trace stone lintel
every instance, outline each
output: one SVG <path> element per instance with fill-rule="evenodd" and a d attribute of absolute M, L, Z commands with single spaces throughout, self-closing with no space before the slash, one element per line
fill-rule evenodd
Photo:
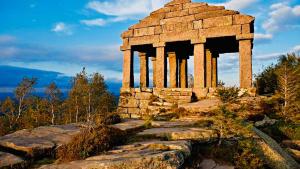
<path fill-rule="evenodd" d="M 202 44 L 206 43 L 206 37 L 200 37 L 196 39 L 192 39 L 191 41 L 191 44 Z"/>
<path fill-rule="evenodd" d="M 166 43 L 164 42 L 160 42 L 156 43 L 153 43 L 153 47 L 156 47 L 154 48 L 159 47 L 165 47 L 166 45 Z"/>
<path fill-rule="evenodd" d="M 248 34 L 240 34 L 236 35 L 236 39 L 239 40 L 249 40 L 254 39 L 254 34 L 252 33 Z"/>

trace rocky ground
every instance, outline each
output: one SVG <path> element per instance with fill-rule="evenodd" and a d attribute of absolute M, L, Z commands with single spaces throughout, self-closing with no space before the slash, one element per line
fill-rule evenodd
<path fill-rule="evenodd" d="M 194 115 L 170 121 L 161 121 L 153 120 L 149 121 L 134 119 L 125 119 L 120 123 L 111 126 L 132 133 L 134 133 L 126 144 L 115 148 L 107 152 L 82 160 L 59 164 L 52 161 L 46 163 L 36 164 L 38 160 L 51 156 L 59 146 L 67 144 L 73 136 L 79 133 L 81 129 L 87 127 L 83 124 L 73 124 L 57 126 L 49 126 L 41 127 L 31 130 L 22 130 L 6 136 L 0 137 L 0 169 L 7 168 L 28 168 L 55 169 L 86 169 L 90 168 L 97 169 L 144 169 L 155 169 L 160 168 L 175 169 L 184 168 L 188 169 L 192 168 L 209 169 L 233 169 L 234 167 L 231 163 L 213 158 L 209 156 L 201 156 L 192 167 L 188 163 L 193 159 L 198 158 L 199 152 L 195 152 L 196 146 L 200 144 L 206 145 L 219 142 L 220 134 L 216 128 L 206 124 L 202 124 L 204 117 Z M 201 103 L 195 103 L 190 107 L 200 112 L 208 112 L 217 108 L 220 102 L 214 100 L 210 102 L 207 100 Z M 262 138 L 261 141 L 267 150 L 271 152 L 276 151 L 267 145 Z M 285 143 L 291 145 L 295 150 L 295 143 Z M 206 105 L 199 107 L 197 110 L 197 105 Z M 269 163 L 273 163 L 271 157 Z M 277 154 L 280 158 L 280 153 Z"/>

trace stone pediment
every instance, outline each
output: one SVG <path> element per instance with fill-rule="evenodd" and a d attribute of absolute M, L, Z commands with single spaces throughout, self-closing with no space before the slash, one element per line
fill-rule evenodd
<path fill-rule="evenodd" d="M 228 10 L 223 6 L 216 6 L 210 5 L 201 2 L 197 3 L 190 0 L 174 0 L 164 5 L 163 9 L 161 8 L 153 12 L 148 16 L 141 20 L 136 24 L 132 26 L 126 31 L 122 33 L 123 43 L 124 48 L 136 45 L 151 44 L 155 44 L 163 42 L 185 41 L 189 40 L 197 42 L 202 39 L 218 37 L 234 36 L 238 39 L 253 39 L 254 17 L 241 14 L 237 11 L 232 10 Z"/>

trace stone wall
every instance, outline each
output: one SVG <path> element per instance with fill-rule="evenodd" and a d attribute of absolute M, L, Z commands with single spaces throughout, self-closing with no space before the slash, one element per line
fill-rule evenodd
<path fill-rule="evenodd" d="M 138 88 L 131 88 L 133 89 L 121 90 L 121 94 L 119 100 L 118 113 L 123 114 L 135 115 L 142 116 L 152 114 L 158 114 L 163 109 L 167 110 L 172 108 L 172 106 L 180 104 L 189 103 L 192 101 L 192 96 L 193 94 L 192 89 L 176 88 L 149 89 L 147 88 L 142 89 Z"/>

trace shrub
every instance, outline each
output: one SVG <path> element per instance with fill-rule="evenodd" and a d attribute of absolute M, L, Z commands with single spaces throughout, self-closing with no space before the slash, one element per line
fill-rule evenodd
<path fill-rule="evenodd" d="M 223 103 L 227 103 L 236 102 L 238 98 L 239 92 L 240 90 L 236 87 L 230 87 L 228 88 L 219 88 L 217 91 L 218 96 Z"/>
<path fill-rule="evenodd" d="M 104 123 L 106 125 L 110 125 L 120 123 L 122 121 L 120 115 L 113 113 L 111 114 L 110 114 L 105 118 Z"/>
<path fill-rule="evenodd" d="M 87 128 L 83 130 L 77 135 L 72 138 L 71 142 L 58 148 L 56 156 L 57 157 L 59 162 L 65 162 L 84 159 L 90 156 L 95 155 L 96 155 L 101 152 L 106 151 L 112 148 L 113 146 L 121 144 L 124 140 L 125 134 L 123 131 L 113 128 L 102 125 L 94 128 Z"/>
<path fill-rule="evenodd" d="M 238 141 L 237 153 L 234 156 L 234 160 L 235 168 L 240 169 L 258 169 L 265 168 L 264 165 L 264 163 L 258 155 L 258 150 L 256 149 L 256 145 L 254 141 L 252 140 L 240 140 L 242 141 Z"/>

